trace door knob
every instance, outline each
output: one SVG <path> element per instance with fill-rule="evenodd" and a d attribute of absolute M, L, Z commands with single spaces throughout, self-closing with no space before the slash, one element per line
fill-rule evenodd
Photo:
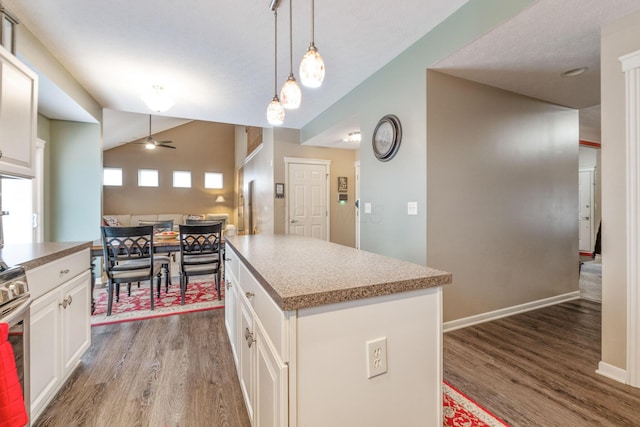
<path fill-rule="evenodd" d="M 300 222 L 298 220 L 292 219 L 291 218 L 290 223 L 294 224 L 292 223 L 295 223 Z"/>

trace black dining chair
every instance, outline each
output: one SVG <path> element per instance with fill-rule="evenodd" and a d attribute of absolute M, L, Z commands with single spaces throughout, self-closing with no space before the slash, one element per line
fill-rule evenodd
<path fill-rule="evenodd" d="M 131 282 L 139 282 L 148 280 L 150 285 L 150 308 L 154 311 L 154 296 L 153 279 L 156 278 L 158 294 L 160 293 L 162 264 L 155 259 L 153 248 L 153 226 L 122 227 L 115 227 L 101 226 L 102 235 L 104 267 L 108 280 L 107 289 L 108 295 L 107 316 L 111 315 L 113 303 L 114 289 L 116 293 L 116 301 L 119 302 L 120 283 L 127 283 L 129 287 Z"/>
<path fill-rule="evenodd" d="M 195 225 L 179 225 L 179 231 L 180 249 L 181 253 L 180 272 L 181 296 L 181 305 L 185 304 L 185 295 L 190 276 L 199 276 L 203 275 L 214 274 L 215 285 L 217 293 L 218 300 L 221 300 L 220 287 L 220 265 L 221 259 L 220 255 L 222 227 L 221 223 L 213 223 L 215 224 Z"/>
<path fill-rule="evenodd" d="M 168 292 L 168 289 L 171 284 L 171 264 L 172 260 L 175 261 L 175 258 L 171 252 L 164 254 L 155 254 L 155 260 L 162 263 L 165 274 L 165 292 Z M 139 226 L 149 225 L 153 226 L 154 233 L 161 233 L 167 231 L 173 231 L 174 224 L 174 220 L 159 220 L 155 221 L 149 220 L 139 220 Z"/>

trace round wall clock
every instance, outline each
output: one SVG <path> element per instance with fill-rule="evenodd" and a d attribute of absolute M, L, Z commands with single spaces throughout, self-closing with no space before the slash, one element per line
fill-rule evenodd
<path fill-rule="evenodd" d="M 380 119 L 374 130 L 372 140 L 372 145 L 375 156 L 381 161 L 388 161 L 394 157 L 397 152 L 401 142 L 402 134 L 402 130 L 400 122 L 397 116 L 393 115 L 386 115 Z"/>

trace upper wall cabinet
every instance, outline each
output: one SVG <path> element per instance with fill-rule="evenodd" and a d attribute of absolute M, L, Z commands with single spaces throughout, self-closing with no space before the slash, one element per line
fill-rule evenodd
<path fill-rule="evenodd" d="M 34 174 L 35 145 L 37 134 L 37 75 L 0 45 L 0 174 L 7 174 L 33 178 Z"/>

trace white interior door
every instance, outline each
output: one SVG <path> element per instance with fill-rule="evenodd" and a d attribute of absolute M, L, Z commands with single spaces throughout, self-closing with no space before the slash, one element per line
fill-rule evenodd
<path fill-rule="evenodd" d="M 587 170 L 579 172 L 579 251 L 584 252 L 592 252 L 593 248 L 592 240 L 593 218 L 593 200 L 593 171 Z"/>
<path fill-rule="evenodd" d="M 294 234 L 328 240 L 328 217 L 327 196 L 328 164 L 302 163 L 288 163 L 288 210 L 289 234 Z"/>

